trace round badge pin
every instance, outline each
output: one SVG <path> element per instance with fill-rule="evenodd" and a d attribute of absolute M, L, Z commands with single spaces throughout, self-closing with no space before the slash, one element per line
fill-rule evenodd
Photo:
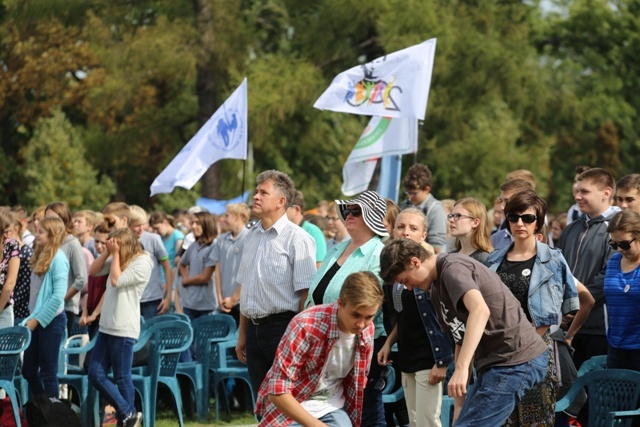
<path fill-rule="evenodd" d="M 529 275 L 530 277 L 531 271 L 530 269 L 529 269 L 524 269 L 522 272 L 522 276 L 528 277 Z"/>

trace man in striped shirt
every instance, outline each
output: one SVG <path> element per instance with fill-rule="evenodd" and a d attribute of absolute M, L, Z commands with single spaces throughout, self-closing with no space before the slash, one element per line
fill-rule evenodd
<path fill-rule="evenodd" d="M 256 413 L 262 417 L 261 426 L 277 427 L 281 426 L 322 425 L 340 427 L 347 425 L 357 427 L 361 425 L 363 394 L 373 349 L 373 319 L 383 301 L 383 293 L 376 276 L 370 272 L 357 272 L 348 276 L 341 289 L 337 303 L 315 306 L 294 317 L 282 339 L 273 365 L 259 391 Z"/>
<path fill-rule="evenodd" d="M 274 359 L 279 342 L 291 319 L 302 309 L 308 293 L 308 289 L 316 271 L 315 256 L 315 243 L 309 234 L 288 219 L 286 212 L 295 192 L 293 181 L 286 173 L 270 170 L 258 174 L 252 211 L 260 220 L 250 231 L 246 238 L 237 278 L 238 286 L 234 298 L 239 296 L 241 313 L 236 352 L 239 359 L 247 364 L 254 391 L 258 390 Z"/>

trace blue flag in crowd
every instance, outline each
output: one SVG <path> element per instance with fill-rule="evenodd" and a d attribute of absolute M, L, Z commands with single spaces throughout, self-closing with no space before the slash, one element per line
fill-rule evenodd
<path fill-rule="evenodd" d="M 154 181 L 151 186 L 151 196 L 160 193 L 171 193 L 176 186 L 191 189 L 212 164 L 222 159 L 247 159 L 248 126 L 247 128 L 248 111 L 247 78 L 241 84 L 176 156 Z"/>

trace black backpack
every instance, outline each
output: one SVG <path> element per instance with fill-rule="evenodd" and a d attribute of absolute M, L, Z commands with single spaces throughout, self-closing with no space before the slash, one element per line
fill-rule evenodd
<path fill-rule="evenodd" d="M 79 418 L 71 408 L 69 404 L 49 395 L 43 394 L 27 402 L 25 408 L 27 422 L 30 427 L 82 427 Z"/>

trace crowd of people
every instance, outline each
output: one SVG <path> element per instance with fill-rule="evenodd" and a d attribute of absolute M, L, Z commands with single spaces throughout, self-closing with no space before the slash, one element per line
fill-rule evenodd
<path fill-rule="evenodd" d="M 32 330 L 32 342 L 24 354 L 23 373 L 32 394 L 58 396 L 58 349 L 66 331 L 80 324 L 98 341 L 85 362 L 90 382 L 114 409 L 118 425 L 140 426 L 131 377 L 134 345 L 140 333 L 140 317 L 147 320 L 175 310 L 193 319 L 219 312 L 233 316 L 238 326 L 237 358 L 247 365 L 256 399 L 256 413 L 264 426 L 386 426 L 397 421 L 400 425 L 439 427 L 443 394 L 454 398 L 454 426 L 567 426 L 576 413 L 554 413 L 560 390 L 575 379 L 561 375 L 561 363 L 571 363 L 577 368 L 592 356 L 607 355 L 607 367 L 640 370 L 640 189 L 640 175 L 628 175 L 617 181 L 603 168 L 576 167 L 573 189 L 576 205 L 554 215 L 536 192 L 534 174 L 522 169 L 508 174 L 489 210 L 476 198 L 438 201 L 433 195 L 431 173 L 425 164 L 410 166 L 402 182 L 406 198 L 400 205 L 368 190 L 353 199 L 319 203 L 311 212 L 306 211 L 304 197 L 287 174 L 273 170 L 259 173 L 251 207 L 243 203 L 228 204 L 223 215 L 215 215 L 198 206 L 185 211 L 149 213 L 139 206 L 114 201 L 98 212 L 88 210 L 70 211 L 63 201 L 36 208 L 29 217 L 21 206 L 0 209 L 0 221 L 5 236 L 0 265 L 0 328 L 21 324 Z M 400 375 L 406 405 L 385 409 L 382 398 L 391 365 Z M 574 348 L 573 359 L 560 361 L 556 354 L 559 341 Z M 196 356 L 187 350 L 180 360 L 190 360 Z"/>

